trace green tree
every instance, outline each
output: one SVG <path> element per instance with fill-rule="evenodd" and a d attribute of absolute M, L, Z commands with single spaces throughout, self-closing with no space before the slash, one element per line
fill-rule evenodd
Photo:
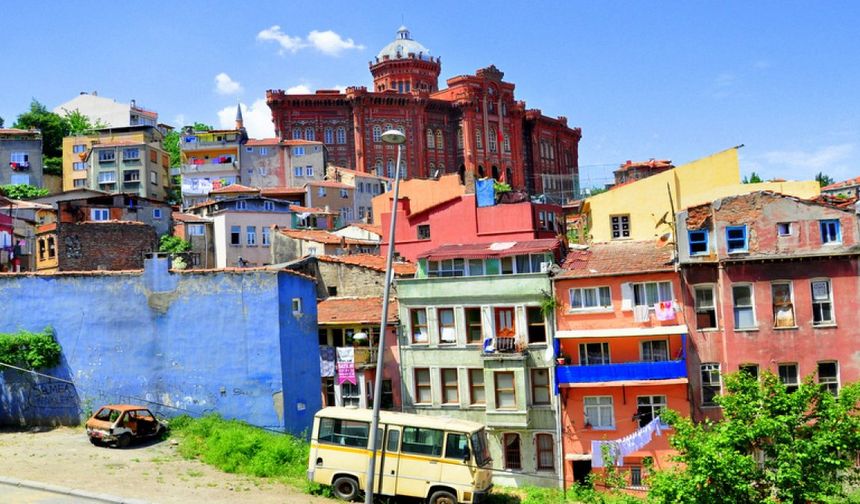
<path fill-rule="evenodd" d="M 0 186 L 0 193 L 12 199 L 24 200 L 47 196 L 49 193 L 48 189 L 40 188 L 26 184 L 10 184 Z"/>
<path fill-rule="evenodd" d="M 90 117 L 83 114 L 77 109 L 71 111 L 64 109 L 63 119 L 69 124 L 69 135 L 90 135 L 94 130 L 106 128 L 108 125 L 104 123 L 99 119 L 93 120 Z"/>
<path fill-rule="evenodd" d="M 819 173 L 815 176 L 815 180 L 819 183 L 820 187 L 822 187 L 833 184 L 835 182 L 834 179 L 827 175 L 823 174 L 823 172 L 817 172 Z"/>
<path fill-rule="evenodd" d="M 162 252 L 174 254 L 185 252 L 191 249 L 191 244 L 187 241 L 179 237 L 171 235 L 164 235 L 160 238 L 159 251 Z"/>
<path fill-rule="evenodd" d="M 748 177 L 744 177 L 742 181 L 742 183 L 746 184 L 761 183 L 764 181 L 763 180 L 754 170 Z"/>
<path fill-rule="evenodd" d="M 61 157 L 62 153 L 62 139 L 69 134 L 69 125 L 67 120 L 55 113 L 48 111 L 45 106 L 35 99 L 32 99 L 29 110 L 19 115 L 14 126 L 15 128 L 28 129 L 38 129 L 41 131 L 43 143 L 43 156 L 48 157 Z"/>
<path fill-rule="evenodd" d="M 845 484 L 856 480 L 859 473 L 853 464 L 860 446 L 860 383 L 848 384 L 835 396 L 814 381 L 812 376 L 807 377 L 796 391 L 789 393 L 777 376 L 767 371 L 759 381 L 745 373 L 738 373 L 724 377 L 727 394 L 716 399 L 723 409 L 723 421 L 696 423 L 673 412 L 665 412 L 662 417 L 676 429 L 670 443 L 679 453 L 677 466 L 654 473 L 649 479 L 649 498 L 656 503 L 793 503 L 822 502 L 843 495 Z"/>
<path fill-rule="evenodd" d="M 604 186 L 594 186 L 589 189 L 586 190 L 587 195 L 590 196 L 594 196 L 607 191 L 608 189 Z"/>
<path fill-rule="evenodd" d="M 0 127 L 1 129 L 4 125 L 4 120 L 1 116 L 0 118 Z"/>
<path fill-rule="evenodd" d="M 193 126 L 192 127 L 194 131 L 210 131 L 214 129 L 211 125 L 208 125 L 204 123 L 198 122 L 194 122 Z"/>
<path fill-rule="evenodd" d="M 174 130 L 165 136 L 162 142 L 163 148 L 168 152 L 170 160 L 170 167 L 177 167 L 181 164 L 180 149 L 179 145 L 180 135 L 178 131 Z"/>

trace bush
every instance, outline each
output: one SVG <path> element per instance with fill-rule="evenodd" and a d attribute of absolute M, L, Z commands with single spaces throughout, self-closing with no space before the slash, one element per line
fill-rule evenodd
<path fill-rule="evenodd" d="M 51 368 L 59 365 L 62 348 L 55 340 L 52 328 L 49 327 L 38 333 L 22 330 L 15 333 L 0 333 L 0 362 L 30 369 Z"/>

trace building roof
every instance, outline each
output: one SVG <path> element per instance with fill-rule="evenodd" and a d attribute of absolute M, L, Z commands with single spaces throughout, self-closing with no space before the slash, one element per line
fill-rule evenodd
<path fill-rule="evenodd" d="M 320 325 L 352 323 L 357 324 L 372 324 L 379 325 L 382 311 L 382 297 L 331 297 L 317 303 L 317 320 Z M 398 320 L 397 314 L 398 304 L 395 299 L 390 299 L 388 307 L 388 323 L 394 322 Z"/>
<path fill-rule="evenodd" d="M 325 255 L 316 257 L 321 261 L 354 265 L 382 272 L 386 271 L 386 258 L 380 255 L 368 254 L 350 254 L 352 255 L 332 256 Z M 417 269 L 415 264 L 404 261 L 395 261 L 392 265 L 396 276 L 407 276 L 414 275 Z"/>
<path fill-rule="evenodd" d="M 208 194 L 221 194 L 244 193 L 258 193 L 261 191 L 259 189 L 246 186 L 239 184 L 233 184 L 222 187 L 218 189 L 214 189 Z"/>
<path fill-rule="evenodd" d="M 298 205 L 290 205 L 289 209 L 294 212 L 299 213 L 317 214 L 328 215 L 339 215 L 339 213 L 325 210 L 325 209 L 313 207 L 306 207 Z"/>
<path fill-rule="evenodd" d="M 375 241 L 364 240 L 342 237 L 324 230 L 319 230 L 283 229 L 279 231 L 284 235 L 294 239 L 312 241 L 325 244 L 334 244 L 361 245 L 378 245 Z"/>
<path fill-rule="evenodd" d="M 337 173 L 342 172 L 355 175 L 359 177 L 372 178 L 390 182 L 392 179 L 388 177 L 383 176 L 368 172 L 363 172 L 356 170 L 351 169 L 338 166 L 329 166 L 329 169 L 333 170 Z"/>
<path fill-rule="evenodd" d="M 249 139 L 245 144 L 245 146 L 266 146 L 277 145 L 281 142 L 279 138 L 266 138 L 262 139 Z"/>
<path fill-rule="evenodd" d="M 519 241 L 467 244 L 446 244 L 422 253 L 417 257 L 435 260 L 462 258 L 478 259 L 483 258 L 502 257 L 523 254 L 555 251 L 561 244 L 560 240 L 556 238 L 523 241 Z"/>
<path fill-rule="evenodd" d="M 822 191 L 826 191 L 835 190 L 847 187 L 851 187 L 853 186 L 860 185 L 860 177 L 856 177 L 831 184 L 821 188 Z"/>
<path fill-rule="evenodd" d="M 343 189 L 354 189 L 354 187 L 340 182 L 328 180 L 321 180 L 319 181 L 310 181 L 305 184 L 307 186 L 317 186 L 334 188 Z"/>
<path fill-rule="evenodd" d="M 177 222 L 192 223 L 200 223 L 209 222 L 209 220 L 194 214 L 188 214 L 180 212 L 172 212 L 172 219 Z"/>
<path fill-rule="evenodd" d="M 378 53 L 377 57 L 380 61 L 387 55 L 390 59 L 407 58 L 410 53 L 415 54 L 416 58 L 424 59 L 426 60 L 430 58 L 430 51 L 420 43 L 412 39 L 409 30 L 405 26 L 401 26 L 397 31 L 397 35 L 394 41 L 388 44 Z"/>
<path fill-rule="evenodd" d="M 672 261 L 672 248 L 668 246 L 658 249 L 656 241 L 620 241 L 595 243 L 587 246 L 573 248 L 569 253 L 562 266 L 562 272 L 555 278 L 579 278 L 634 274 L 665 271 L 670 272 L 675 270 Z"/>
<path fill-rule="evenodd" d="M 108 148 L 132 146 L 145 145 L 147 143 L 142 141 L 128 140 L 118 140 L 116 141 L 100 143 L 93 143 L 91 146 L 92 149 Z"/>
<path fill-rule="evenodd" d="M 635 161 L 627 160 L 626 163 L 620 165 L 618 169 L 614 172 L 622 172 L 629 169 L 638 168 L 670 169 L 674 167 L 671 160 L 663 160 L 651 159 L 647 161 Z"/>
<path fill-rule="evenodd" d="M 322 142 L 299 139 L 285 139 L 280 142 L 284 145 L 291 146 L 314 145 L 322 145 Z"/>
<path fill-rule="evenodd" d="M 7 135 L 16 135 L 14 136 L 23 135 L 41 135 L 41 131 L 37 129 L 32 129 L 28 130 L 15 128 L 0 128 L 0 134 Z"/>
<path fill-rule="evenodd" d="M 350 224 L 344 227 L 348 227 L 352 226 L 377 235 L 381 237 L 383 231 L 381 225 L 377 225 L 364 223 L 360 222 L 356 222 Z"/>
<path fill-rule="evenodd" d="M 307 190 L 303 188 L 289 187 L 268 187 L 266 188 L 260 188 L 261 195 L 266 196 L 275 196 L 298 195 L 305 195 Z"/>

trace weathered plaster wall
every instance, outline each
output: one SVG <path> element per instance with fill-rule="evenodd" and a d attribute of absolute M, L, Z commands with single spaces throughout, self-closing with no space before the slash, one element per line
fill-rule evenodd
<path fill-rule="evenodd" d="M 0 424 L 60 424 L 76 419 L 80 409 L 94 408 L 109 402 L 140 402 L 169 417 L 185 412 L 196 415 L 213 412 L 255 424 L 299 433 L 310 428 L 313 413 L 320 407 L 314 283 L 295 274 L 264 271 L 173 274 L 148 268 L 143 274 L 77 274 L 50 276 L 0 275 L 0 297 L 3 301 L 0 333 L 19 329 L 38 330 L 51 325 L 63 350 L 63 364 L 45 373 L 75 382 L 71 386 L 55 380 L 0 371 Z M 292 298 L 300 298 L 303 314 L 292 313 Z"/>

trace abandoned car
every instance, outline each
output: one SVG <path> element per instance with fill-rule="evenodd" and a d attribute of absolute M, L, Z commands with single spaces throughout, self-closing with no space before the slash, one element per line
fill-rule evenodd
<path fill-rule="evenodd" d="M 130 405 L 106 405 L 97 411 L 86 423 L 86 432 L 91 442 L 96 445 L 109 444 L 122 448 L 128 446 L 132 441 L 159 436 L 167 430 L 167 424 L 158 420 L 150 410 L 142 406 Z"/>

